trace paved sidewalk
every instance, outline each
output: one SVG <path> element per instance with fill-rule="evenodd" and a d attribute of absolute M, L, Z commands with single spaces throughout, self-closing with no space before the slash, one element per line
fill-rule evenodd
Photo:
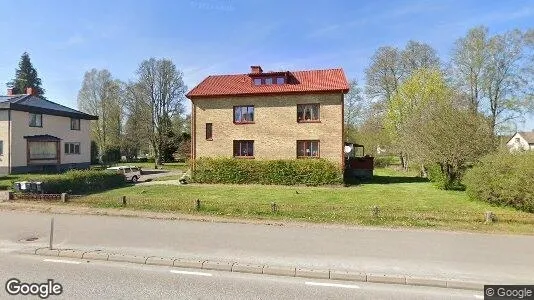
<path fill-rule="evenodd" d="M 51 216 L 55 217 L 54 245 L 59 248 L 99 249 L 147 256 L 178 257 L 196 257 L 205 259 L 226 260 L 277 265 L 296 265 L 313 268 L 326 268 L 357 270 L 370 273 L 398 274 L 460 280 L 512 283 L 532 283 L 534 279 L 534 237 L 428 231 L 394 230 L 336 226 L 304 225 L 292 225 L 276 226 L 260 224 L 245 224 L 166 220 L 88 215 L 54 215 L 34 212 L 0 211 L 0 247 L 12 249 L 14 245 L 39 246 L 47 245 Z M 31 237 L 39 237 L 35 242 L 18 242 Z"/>

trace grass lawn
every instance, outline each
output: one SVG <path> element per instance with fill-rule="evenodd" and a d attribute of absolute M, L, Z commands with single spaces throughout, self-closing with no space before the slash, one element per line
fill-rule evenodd
<path fill-rule="evenodd" d="M 68 205 L 80 204 L 95 207 L 120 207 L 120 196 L 127 196 L 129 209 L 213 215 L 239 218 L 284 220 L 400 227 L 414 227 L 472 231 L 534 234 L 534 215 L 508 208 L 490 206 L 486 203 L 470 200 L 464 192 L 439 190 L 425 180 L 387 169 L 375 170 L 374 182 L 348 187 L 335 186 L 329 187 L 278 186 L 244 185 L 202 185 L 194 184 L 179 186 L 163 185 L 141 186 L 131 186 L 88 196 Z M 499 220 L 492 224 L 484 224 L 484 211 L 493 211 Z M 379 207 L 379 217 L 374 217 L 371 212 L 374 205 Z M 196 199 L 201 199 L 201 209 L 197 211 L 194 204 Z M 278 212 L 272 212 L 271 207 L 273 201 L 278 207 Z"/>

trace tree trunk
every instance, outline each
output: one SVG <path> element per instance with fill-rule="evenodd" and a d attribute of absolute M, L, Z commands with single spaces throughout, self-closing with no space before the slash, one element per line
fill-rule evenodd
<path fill-rule="evenodd" d="M 422 165 L 421 163 L 420 168 L 421 166 L 420 176 L 423 178 L 428 178 L 428 174 L 426 169 L 423 163 Z"/>

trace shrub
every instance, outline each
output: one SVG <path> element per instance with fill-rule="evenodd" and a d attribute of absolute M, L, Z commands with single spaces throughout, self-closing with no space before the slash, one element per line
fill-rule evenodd
<path fill-rule="evenodd" d="M 384 168 L 392 165 L 396 165 L 400 164 L 399 158 L 395 156 L 378 156 L 374 157 L 374 167 L 377 168 Z"/>
<path fill-rule="evenodd" d="M 250 184 L 266 184 L 287 185 L 304 184 L 309 185 L 338 184 L 342 182 L 342 169 L 333 163 L 323 159 L 281 160 L 257 160 L 222 158 L 201 158 L 195 161 L 195 171 L 193 175 L 193 181 L 200 183 Z"/>
<path fill-rule="evenodd" d="M 452 181 L 453 182 L 448 182 L 445 173 L 443 173 L 439 164 L 431 164 L 424 166 L 427 172 L 428 178 L 434 185 L 440 189 L 449 190 L 458 190 L 462 191 L 465 190 L 465 186 L 462 182 L 463 174 L 466 168 L 467 167 L 462 167 L 458 173 L 459 176 Z"/>
<path fill-rule="evenodd" d="M 488 202 L 493 204 L 509 206 L 529 212 L 534 212 L 534 152 L 526 153 L 518 153 L 500 152 L 483 157 L 472 169 L 470 169 L 464 177 L 464 182 L 467 187 L 467 193 L 471 198 Z"/>
<path fill-rule="evenodd" d="M 97 192 L 118 187 L 125 185 L 125 180 L 124 175 L 118 174 L 114 172 L 94 170 L 71 170 L 62 174 L 50 175 L 28 175 L 16 181 L 29 181 L 42 182 L 42 188 L 45 193 L 56 194 L 62 193 L 83 194 Z"/>

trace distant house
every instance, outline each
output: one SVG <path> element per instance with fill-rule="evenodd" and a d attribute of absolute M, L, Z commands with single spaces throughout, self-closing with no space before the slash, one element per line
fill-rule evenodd
<path fill-rule="evenodd" d="M 515 150 L 534 150 L 534 131 L 530 131 L 532 132 L 516 132 L 510 139 L 507 143 L 507 145 L 512 151 Z"/>
<path fill-rule="evenodd" d="M 6 96 L 0 96 L 0 174 L 23 173 L 37 171 L 57 171 L 75 168 L 88 168 L 90 164 L 90 120 L 95 120 L 99 118 L 44 99 L 35 95 L 29 87 L 26 94 L 13 94 L 13 90 L 9 88 Z"/>
<path fill-rule="evenodd" d="M 344 161 L 343 111 L 344 103 L 344 95 L 350 89 L 342 69 L 269 72 L 264 72 L 260 66 L 252 66 L 249 74 L 213 75 L 206 78 L 187 94 L 192 103 L 192 158 L 209 157 L 232 157 L 240 159 L 304 159 L 323 158 L 342 165 Z"/>

